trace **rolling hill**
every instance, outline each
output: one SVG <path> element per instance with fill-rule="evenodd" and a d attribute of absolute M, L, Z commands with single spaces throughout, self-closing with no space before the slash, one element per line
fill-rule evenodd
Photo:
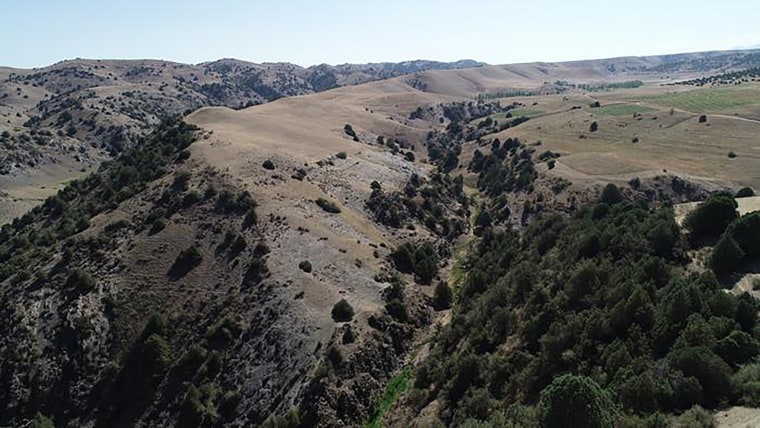
<path fill-rule="evenodd" d="M 727 293 L 690 247 L 690 235 L 676 223 L 671 204 L 703 200 L 713 191 L 759 186 L 755 81 L 728 88 L 695 88 L 670 83 L 754 64 L 756 52 L 722 52 L 674 56 L 498 66 L 423 62 L 309 67 L 224 60 L 194 66 L 156 61 L 74 61 L 35 71 L 4 70 L 3 118 L 12 124 L 2 143 L 17 160 L 0 181 L 1 189 L 22 205 L 2 203 L 7 222 L 0 230 L 0 348 L 0 425 L 22 425 L 33 420 L 86 426 L 358 426 L 367 423 L 399 426 L 536 420 L 541 392 L 561 373 L 578 373 L 591 388 L 615 392 L 616 420 L 657 422 L 693 407 L 749 404 L 753 378 L 738 367 L 757 355 L 756 307 L 751 298 Z"/>

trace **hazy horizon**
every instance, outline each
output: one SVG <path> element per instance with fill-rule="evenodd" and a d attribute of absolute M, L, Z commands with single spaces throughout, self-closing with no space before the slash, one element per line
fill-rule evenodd
<path fill-rule="evenodd" d="M 465 59 L 500 64 L 543 61 L 554 62 L 632 56 L 664 55 L 678 53 L 759 48 L 760 35 L 752 19 L 760 14 L 760 3 L 745 1 L 726 1 L 718 8 L 705 2 L 676 1 L 667 3 L 643 0 L 633 5 L 611 7 L 608 3 L 590 0 L 554 5 L 547 1 L 515 5 L 490 0 L 466 4 L 447 0 L 435 2 L 405 2 L 390 0 L 380 5 L 359 5 L 343 0 L 326 1 L 319 4 L 296 0 L 275 3 L 224 1 L 211 4 L 197 0 L 152 2 L 141 0 L 113 3 L 106 7 L 92 0 L 63 3 L 44 0 L 35 4 L 12 0 L 5 5 L 10 17 L 4 29 L 8 42 L 0 55 L 0 66 L 24 68 L 44 67 L 67 59 L 156 59 L 195 64 L 225 58 L 233 58 L 253 62 L 290 62 L 304 67 L 325 63 L 330 64 L 396 62 L 420 59 L 447 62 Z"/>

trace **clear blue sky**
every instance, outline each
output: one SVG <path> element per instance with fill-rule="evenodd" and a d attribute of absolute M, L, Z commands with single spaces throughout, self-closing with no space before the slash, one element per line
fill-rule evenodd
<path fill-rule="evenodd" d="M 495 64 L 534 61 L 550 61 L 683 52 L 760 46 L 760 1 L 644 0 L 608 1 L 595 0 L 561 1 L 532 0 L 450 1 L 270 0 L 266 1 L 198 0 L 2 0 L 0 65 L 23 67 L 42 66 L 70 58 L 155 58 L 194 63 L 230 57 L 257 62 L 285 61 L 300 64 L 394 61 L 413 59 L 452 60 L 470 58 Z"/>

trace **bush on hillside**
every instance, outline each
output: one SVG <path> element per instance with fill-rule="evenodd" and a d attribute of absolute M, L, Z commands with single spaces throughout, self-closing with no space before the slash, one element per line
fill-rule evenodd
<path fill-rule="evenodd" d="M 610 428 L 614 427 L 613 418 L 615 408 L 607 392 L 589 378 L 581 376 L 564 375 L 554 379 L 541 393 L 541 414 L 540 427 L 545 428 L 583 427 L 594 428 Z"/>
<path fill-rule="evenodd" d="M 741 264 L 745 254 L 733 238 L 730 236 L 723 235 L 718 241 L 714 247 L 709 262 L 710 266 L 715 273 L 719 275 L 735 271 Z"/>
<path fill-rule="evenodd" d="M 311 273 L 312 271 L 312 267 L 311 263 L 307 260 L 303 260 L 305 261 L 301 261 L 298 266 L 301 270 L 307 273 Z"/>
<path fill-rule="evenodd" d="M 324 198 L 319 198 L 314 202 L 326 212 L 334 214 L 340 213 L 341 211 L 337 204 Z"/>
<path fill-rule="evenodd" d="M 756 195 L 753 189 L 749 187 L 744 187 L 737 191 L 735 198 L 739 198 L 752 197 Z"/>
<path fill-rule="evenodd" d="M 734 239 L 748 258 L 756 258 L 760 257 L 760 212 L 756 211 L 745 215 L 735 221 L 731 224 L 726 232 Z"/>
<path fill-rule="evenodd" d="M 341 299 L 332 307 L 331 315 L 334 321 L 339 322 L 346 322 L 351 321 L 354 315 L 354 311 L 352 307 L 345 299 Z"/>
<path fill-rule="evenodd" d="M 204 257 L 196 245 L 194 245 L 184 250 L 180 251 L 174 263 L 170 269 L 169 275 L 175 279 L 185 275 L 201 263 Z"/>
<path fill-rule="evenodd" d="M 436 250 L 432 243 L 427 242 L 415 243 L 407 242 L 399 246 L 390 256 L 398 270 L 404 273 L 414 273 L 421 284 L 429 284 L 438 272 L 438 255 Z"/>
<path fill-rule="evenodd" d="M 613 205 L 620 202 L 624 200 L 622 193 L 619 188 L 614 184 L 610 183 L 605 186 L 602 192 L 601 196 L 600 201 L 608 205 Z"/>
<path fill-rule="evenodd" d="M 439 281 L 434 291 L 433 301 L 433 305 L 436 310 L 440 310 L 449 309 L 453 301 L 453 293 L 451 289 L 445 281 Z"/>
<path fill-rule="evenodd" d="M 86 292 L 94 289 L 95 285 L 95 281 L 91 275 L 86 271 L 79 268 L 74 268 L 71 272 L 67 278 L 65 285 L 67 287 L 76 289 L 82 292 Z"/>
<path fill-rule="evenodd" d="M 732 195 L 720 192 L 712 195 L 686 216 L 684 223 L 686 227 L 690 230 L 695 237 L 714 237 L 720 235 L 728 226 L 732 222 L 738 217 L 737 209 L 738 205 Z"/>

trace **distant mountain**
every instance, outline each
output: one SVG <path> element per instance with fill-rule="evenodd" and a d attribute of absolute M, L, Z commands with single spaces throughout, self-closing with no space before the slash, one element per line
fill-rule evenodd
<path fill-rule="evenodd" d="M 568 66 L 576 66 L 591 65 L 611 73 L 634 73 L 643 74 L 670 73 L 699 73 L 732 71 L 754 67 L 760 65 L 760 49 L 747 50 L 715 51 L 636 57 L 623 57 L 607 59 L 594 60 L 574 61 L 563 63 Z"/>
<path fill-rule="evenodd" d="M 383 63 L 301 66 L 288 63 L 252 63 L 235 59 L 225 59 L 193 65 L 156 60 L 69 60 L 39 69 L 0 68 L 0 176 L 24 174 L 41 166 L 53 164 L 72 165 L 68 168 L 86 169 L 134 144 L 164 117 L 194 110 L 204 106 L 223 106 L 241 108 L 285 97 L 301 95 L 405 75 L 414 75 L 413 87 L 423 90 L 433 90 L 436 84 L 425 81 L 424 74 L 429 71 L 484 67 L 493 70 L 501 67 L 528 81 L 544 82 L 550 73 L 542 70 L 560 70 L 557 76 L 589 76 L 595 80 L 617 79 L 627 75 L 670 75 L 690 79 L 702 75 L 728 72 L 760 66 L 760 50 L 692 53 L 643 57 L 633 57 L 507 66 L 491 66 L 472 60 L 445 62 L 418 60 L 395 63 Z M 453 84 L 467 85 L 466 80 Z M 449 94 L 458 94 L 449 88 Z"/>
<path fill-rule="evenodd" d="M 321 65 L 306 68 L 287 63 L 272 63 L 256 64 L 234 59 L 226 59 L 194 65 L 155 60 L 91 60 L 75 59 L 39 69 L 22 69 L 0 68 L 0 140 L 5 149 L 0 156 L 0 175 L 26 171 L 40 165 L 72 157 L 76 162 L 93 163 L 112 156 L 135 142 L 164 117 L 207 106 L 217 105 L 240 108 L 266 102 L 283 97 L 300 95 L 433 69 L 450 69 L 485 65 L 468 59 L 451 63 L 419 60 L 396 63 Z"/>

